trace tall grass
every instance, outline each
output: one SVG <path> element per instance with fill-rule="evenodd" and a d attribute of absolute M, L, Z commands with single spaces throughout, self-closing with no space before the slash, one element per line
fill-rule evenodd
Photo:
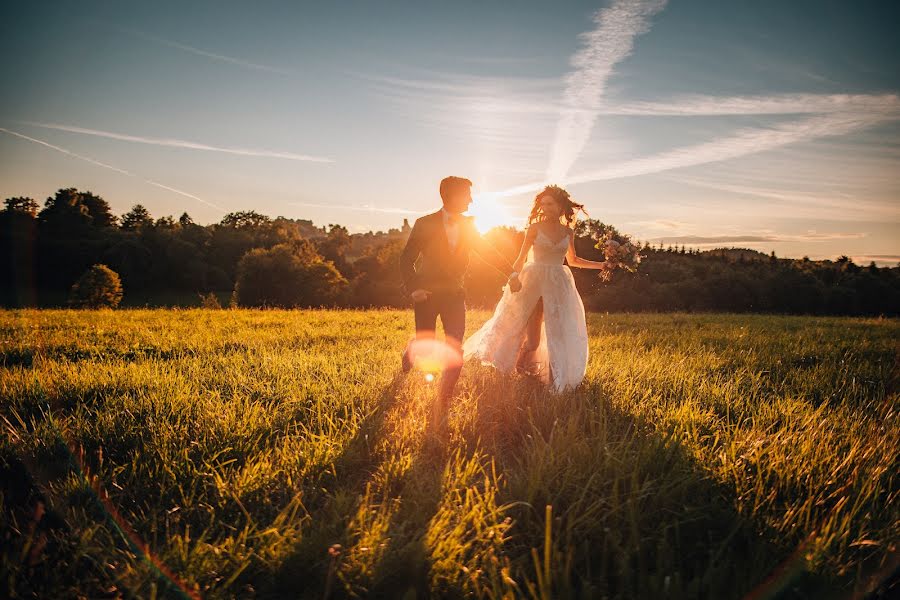
<path fill-rule="evenodd" d="M 530 380 L 505 376 L 477 364 L 466 364 L 446 430 L 428 418 L 438 383 L 399 374 L 399 352 L 412 330 L 412 314 L 401 311 L 280 311 L 175 309 L 106 311 L 18 310 L 0 312 L 0 443 L 3 594 L 27 596 L 250 597 L 582 597 L 635 598 L 844 597 L 871 591 L 897 568 L 898 512 L 898 321 L 892 320 L 716 315 L 589 315 L 591 361 L 584 384 L 574 392 L 554 396 Z M 470 332 L 488 316 L 471 313 Z"/>

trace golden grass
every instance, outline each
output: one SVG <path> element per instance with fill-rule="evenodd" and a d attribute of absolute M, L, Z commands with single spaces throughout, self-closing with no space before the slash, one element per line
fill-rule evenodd
<path fill-rule="evenodd" d="M 728 315 L 589 315 L 591 361 L 584 384 L 575 392 L 554 396 L 532 382 L 466 364 L 445 434 L 428 426 L 430 407 L 439 382 L 399 374 L 399 353 L 412 331 L 412 314 L 402 311 L 137 310 L 114 311 L 14 310 L 0 312 L 0 399 L 3 527 L 0 566 L 10 595 L 85 596 L 322 597 L 367 596 L 694 598 L 848 595 L 870 589 L 897 565 L 898 515 L 897 457 L 900 453 L 897 370 L 900 324 L 895 320 Z M 472 332 L 488 314 L 471 312 L 468 328 Z M 34 512 L 40 498 L 47 515 Z"/>

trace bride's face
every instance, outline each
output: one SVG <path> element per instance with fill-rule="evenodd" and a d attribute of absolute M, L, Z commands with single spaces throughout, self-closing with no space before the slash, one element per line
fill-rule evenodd
<path fill-rule="evenodd" d="M 544 195 L 539 200 L 539 205 L 545 218 L 552 220 L 558 220 L 561 212 L 558 202 L 550 195 Z"/>

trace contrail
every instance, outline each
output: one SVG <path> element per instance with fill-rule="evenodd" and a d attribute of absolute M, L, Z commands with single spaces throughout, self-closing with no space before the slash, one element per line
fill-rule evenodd
<path fill-rule="evenodd" d="M 95 165 L 109 169 L 128 176 L 136 176 L 130 172 L 77 153 L 68 150 L 41 140 L 30 137 L 4 128 L 0 128 L 1 131 L 13 136 L 41 145 Z"/>
<path fill-rule="evenodd" d="M 225 212 L 225 209 L 215 204 L 194 195 L 143 177 L 131 172 L 77 153 L 44 141 L 13 131 L 0 127 L 0 131 L 8 134 L 46 147 L 70 156 L 104 168 L 109 169 L 124 175 L 138 179 L 146 183 L 195 200 L 221 211 Z"/>
<path fill-rule="evenodd" d="M 616 64 L 629 56 L 633 49 L 635 37 L 649 30 L 649 19 L 665 7 L 667 0 L 617 0 L 613 5 L 594 14 L 593 19 L 598 28 L 580 35 L 585 43 L 584 47 L 571 57 L 570 63 L 575 69 L 565 77 L 566 87 L 563 100 L 563 107 L 557 127 L 547 174 L 547 180 L 561 180 L 566 176 L 588 141 L 600 107 L 600 100 Z"/>
<path fill-rule="evenodd" d="M 29 122 L 22 123 L 46 129 L 63 131 L 101 137 L 123 141 L 162 146 L 189 149 L 219 152 L 238 155 L 249 156 L 329 163 L 335 162 L 331 159 L 309 155 L 263 150 L 214 146 L 201 143 L 169 138 L 156 138 L 130 135 L 55 123 Z"/>
<path fill-rule="evenodd" d="M 121 30 L 153 42 L 195 54 L 201 56 L 247 68 L 285 75 L 291 74 L 290 70 L 270 66 L 207 51 L 171 40 L 147 34 L 136 30 L 124 28 L 117 28 Z"/>

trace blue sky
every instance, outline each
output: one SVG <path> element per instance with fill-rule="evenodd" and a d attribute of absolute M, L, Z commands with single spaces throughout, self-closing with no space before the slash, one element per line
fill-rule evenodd
<path fill-rule="evenodd" d="M 0 195 L 30 195 L 40 202 L 60 187 L 86 188 L 105 197 L 119 215 L 141 202 L 156 216 L 189 212 L 198 223 L 216 222 L 228 211 L 254 209 L 262 213 L 346 224 L 351 230 L 386 229 L 438 207 L 437 183 L 448 173 L 472 178 L 478 198 L 473 211 L 484 225 L 522 222 L 536 189 L 548 181 L 562 184 L 597 217 L 641 238 L 706 247 L 729 245 L 775 250 L 779 255 L 833 258 L 841 254 L 894 265 L 900 258 L 900 42 L 894 32 L 900 10 L 893 2 L 725 2 L 624 0 L 550 5 L 544 2 L 147 3 L 87 2 L 40 6 L 6 3 L 0 11 L 0 82 Z"/>

